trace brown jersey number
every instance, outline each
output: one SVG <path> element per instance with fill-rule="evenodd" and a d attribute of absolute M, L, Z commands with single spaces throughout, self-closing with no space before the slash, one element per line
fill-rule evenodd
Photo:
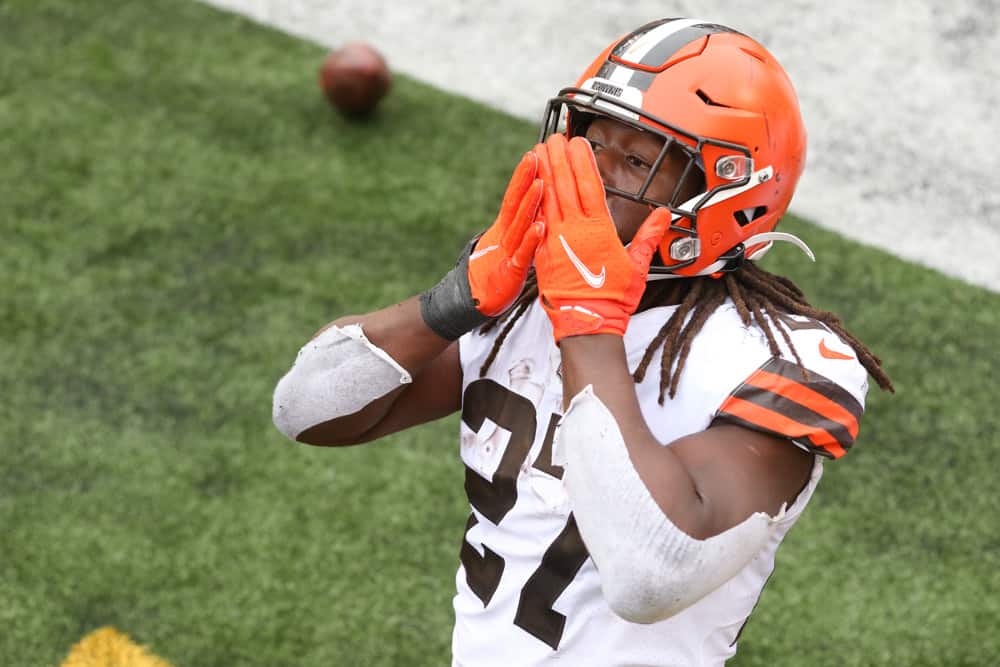
<path fill-rule="evenodd" d="M 469 384 L 464 393 L 462 420 L 473 432 L 479 432 L 487 418 L 510 433 L 509 442 L 490 481 L 466 466 L 465 487 L 470 504 L 484 517 L 498 526 L 517 501 L 517 479 L 520 468 L 528 456 L 536 432 L 537 418 L 534 406 L 529 400 L 491 379 L 479 379 Z M 515 625 L 557 650 L 567 618 L 551 607 L 574 578 L 589 556 L 571 513 L 564 528 L 546 550 L 538 567 L 522 587 L 514 620 Z M 484 605 L 488 606 L 500 582 L 504 569 L 504 559 L 483 543 L 483 556 L 465 538 L 460 553 L 468 585 Z M 562 468 L 550 464 L 552 441 L 560 415 L 550 415 L 544 445 L 533 467 L 561 479 Z M 479 522 L 474 513 L 470 515 L 466 532 Z"/>

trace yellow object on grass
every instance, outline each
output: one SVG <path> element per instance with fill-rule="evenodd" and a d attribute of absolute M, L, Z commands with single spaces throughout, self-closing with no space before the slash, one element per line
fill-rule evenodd
<path fill-rule="evenodd" d="M 128 636 L 111 627 L 105 627 L 92 632 L 74 645 L 61 667 L 172 667 L 169 663 L 147 652 L 143 647 L 133 643 Z"/>

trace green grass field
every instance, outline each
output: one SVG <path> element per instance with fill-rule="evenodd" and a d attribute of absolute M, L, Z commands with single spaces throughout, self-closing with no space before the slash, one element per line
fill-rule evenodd
<path fill-rule="evenodd" d="M 329 451 L 288 443 L 270 424 L 271 391 L 304 340 L 334 316 L 386 306 L 436 282 L 469 235 L 491 221 L 510 170 L 535 137 L 534 126 L 401 77 L 370 123 L 345 122 L 327 108 L 314 82 L 323 49 L 188 1 L 1 0 L 0 10 L 0 462 L 0 666 L 57 665 L 75 641 L 102 625 L 114 625 L 178 667 L 381 665 L 444 665 L 449 659 L 454 578 L 466 512 L 455 417 L 363 447 Z M 851 328 L 881 354 L 899 392 L 893 397 L 873 390 L 858 446 L 828 471 L 810 508 L 779 554 L 778 567 L 742 639 L 736 665 L 996 665 L 1000 659 L 1000 541 L 997 495 L 1000 298 L 793 219 L 783 227 L 807 238 L 821 260 L 814 266 L 790 248 L 773 252 L 768 267 L 791 275 L 820 306 L 840 311 Z"/>

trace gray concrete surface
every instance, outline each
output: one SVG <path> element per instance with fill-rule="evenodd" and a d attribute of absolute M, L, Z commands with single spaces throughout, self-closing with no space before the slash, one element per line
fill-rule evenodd
<path fill-rule="evenodd" d="M 546 100 L 561 87 L 572 83 L 585 66 L 612 40 L 647 21 L 664 16 L 691 16 L 728 24 L 758 39 L 782 61 L 796 86 L 810 137 L 808 165 L 791 210 L 852 238 L 1000 292 L 1000 113 L 1000 0 L 776 1 L 715 0 L 662 2 L 647 0 L 588 2 L 525 0 L 459 3 L 443 0 L 405 4 L 380 0 L 204 0 L 329 47 L 357 39 L 370 41 L 386 55 L 392 69 L 536 121 Z"/>

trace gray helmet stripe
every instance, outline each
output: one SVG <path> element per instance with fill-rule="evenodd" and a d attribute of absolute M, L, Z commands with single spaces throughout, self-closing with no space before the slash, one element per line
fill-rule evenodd
<path fill-rule="evenodd" d="M 644 92 L 650 87 L 655 77 L 654 73 L 642 71 L 643 70 L 635 70 L 629 81 L 628 85 Z"/>
<path fill-rule="evenodd" d="M 706 35 L 723 32 L 738 32 L 731 28 L 721 25 L 708 22 L 693 21 L 689 19 L 667 19 L 648 24 L 627 36 L 612 50 L 612 56 L 638 58 L 639 64 L 653 68 L 659 67 L 684 46 Z M 656 74 L 636 69 L 633 73 L 628 85 L 643 91 L 648 90 Z M 628 53 L 640 38 L 654 31 L 664 34 L 661 40 L 647 48 L 641 53 Z"/>
<path fill-rule="evenodd" d="M 652 48 L 642 57 L 640 64 L 651 67 L 659 67 L 681 48 L 691 42 L 706 35 L 724 32 L 737 32 L 730 28 L 716 24 L 705 23 L 689 27 L 668 35 Z"/>

